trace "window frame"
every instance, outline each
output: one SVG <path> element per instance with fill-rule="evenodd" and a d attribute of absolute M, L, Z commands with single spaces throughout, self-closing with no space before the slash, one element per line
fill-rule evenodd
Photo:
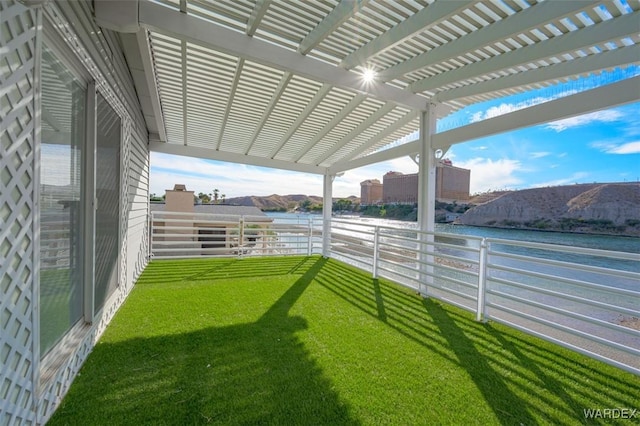
<path fill-rule="evenodd" d="M 85 132 L 81 155 L 81 186 L 80 193 L 81 199 L 79 228 L 82 233 L 79 249 L 84 254 L 81 258 L 79 275 L 82 282 L 82 314 L 79 320 L 74 323 L 46 353 L 40 355 L 41 341 L 40 315 L 41 311 L 41 278 L 40 273 L 41 263 L 40 254 L 41 246 L 40 237 L 35 237 L 34 268 L 34 293 L 37 297 L 37 307 L 34 314 L 34 353 L 37 357 L 39 364 L 38 368 L 41 386 L 55 376 L 58 369 L 73 351 L 77 350 L 82 339 L 86 338 L 87 333 L 102 311 L 95 310 L 95 293 L 96 209 L 97 205 L 96 184 L 97 138 L 97 97 L 99 92 L 120 119 L 119 162 L 119 173 L 125 171 L 122 156 L 125 139 L 124 127 L 125 119 L 120 108 L 115 104 L 107 91 L 98 88 L 95 80 L 81 59 L 67 42 L 47 14 L 43 14 L 41 32 L 36 48 L 35 83 L 37 90 L 35 110 L 37 131 L 34 146 L 34 198 L 36 202 L 34 228 L 38 236 L 41 228 L 41 207 L 40 203 L 42 179 L 40 164 L 42 160 L 41 146 L 42 104 L 41 100 L 43 82 L 41 77 L 43 45 L 52 51 L 64 66 L 77 80 L 86 92 L 85 105 Z M 118 186 L 118 235 L 117 239 L 118 249 L 116 261 L 117 275 L 116 289 L 121 288 L 122 250 L 122 212 L 123 206 L 122 179 Z M 103 306 L 108 307 L 110 297 L 108 295 Z"/>

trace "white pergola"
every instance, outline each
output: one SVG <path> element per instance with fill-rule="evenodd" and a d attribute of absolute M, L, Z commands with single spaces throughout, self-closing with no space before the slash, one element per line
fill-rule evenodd
<path fill-rule="evenodd" d="M 587 1 L 583 0 L 379 0 L 129 0 L 121 1 L 95 0 L 95 14 L 100 26 L 119 31 L 149 131 L 153 151 L 325 175 L 325 198 L 330 198 L 332 177 L 346 170 L 411 154 L 427 161 L 420 161 L 420 207 L 434 200 L 434 151 L 473 139 L 640 100 L 640 77 L 633 73 L 622 80 L 587 90 L 578 90 L 522 110 L 439 133 L 435 131 L 436 120 L 468 105 L 533 90 L 616 69 L 623 69 L 640 62 L 640 2 L 636 0 Z M 420 208 L 423 228 L 433 222 L 428 209 Z M 362 78 L 366 69 L 375 70 L 376 79 L 366 84 Z"/>

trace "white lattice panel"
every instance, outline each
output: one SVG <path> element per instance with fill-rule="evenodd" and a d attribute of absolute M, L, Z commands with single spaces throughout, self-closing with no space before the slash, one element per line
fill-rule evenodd
<path fill-rule="evenodd" d="M 116 69 L 124 69 L 124 64 L 114 65 L 123 55 L 118 55 L 102 58 L 96 64 L 89 50 L 95 53 L 97 43 L 102 45 L 107 43 L 106 39 L 97 38 L 108 36 L 96 26 L 94 22 L 86 22 L 86 17 L 92 15 L 87 2 L 62 2 L 48 4 L 45 10 L 48 17 L 61 32 L 61 35 L 95 81 L 101 93 L 122 118 L 123 127 L 121 153 L 121 181 L 120 198 L 121 202 L 120 223 L 120 285 L 106 302 L 100 316 L 75 345 L 75 351 L 62 362 L 52 377 L 43 382 L 38 407 L 38 422 L 46 422 L 56 409 L 91 350 L 126 298 L 133 285 L 133 281 L 146 265 L 146 252 L 143 242 L 139 245 L 130 243 L 129 238 L 130 217 L 132 208 L 129 191 L 131 185 L 140 185 L 138 181 L 132 182 L 130 169 L 132 165 L 132 145 L 137 138 L 144 141 L 143 148 L 146 152 L 146 136 L 139 133 L 147 129 L 135 120 L 142 117 L 132 117 L 132 113 L 140 110 L 139 105 L 129 105 L 126 101 L 135 97 L 133 87 L 129 85 L 128 76 L 119 76 Z M 136 256 L 144 260 L 135 264 L 136 274 L 129 273 L 130 264 L 126 260 L 134 255 L 133 250 L 143 251 Z M 144 185 L 145 198 L 148 198 L 147 175 Z"/>
<path fill-rule="evenodd" d="M 128 192 L 131 145 L 132 139 L 132 127 L 130 118 L 126 117 L 122 120 L 123 128 L 123 138 L 121 146 L 121 160 L 120 203 L 121 207 L 120 214 L 120 273 L 119 286 L 126 287 L 127 271 L 127 255 L 128 243 L 127 239 L 128 235 L 128 214 L 130 207 Z"/>
<path fill-rule="evenodd" d="M 31 424 L 35 422 L 34 403 L 34 340 L 35 336 L 33 319 L 34 299 L 33 283 L 34 265 L 34 141 L 35 112 L 34 97 L 34 75 L 36 36 L 36 13 L 13 1 L 0 0 L 0 88 L 0 305 L 0 424 Z"/>
<path fill-rule="evenodd" d="M 35 128 L 36 124 L 35 73 L 37 59 L 37 23 L 42 21 L 42 10 L 28 8 L 14 1 L 0 0 L 0 118 L 0 425 L 40 424 L 46 422 L 60 402 L 99 337 L 123 302 L 135 279 L 146 265 L 146 221 L 137 224 L 136 235 L 143 234 L 134 242 L 129 240 L 129 227 L 134 201 L 128 189 L 133 185 L 147 200 L 148 194 L 148 156 L 145 136 L 139 132 L 144 127 L 129 115 L 129 111 L 139 110 L 139 106 L 122 104 L 124 97 L 113 92 L 112 87 L 127 90 L 112 72 L 107 72 L 94 62 L 79 40 L 87 35 L 72 32 L 84 26 L 71 25 L 67 19 L 77 20 L 92 15 L 85 10 L 77 15 L 68 12 L 88 7 L 86 3 L 57 5 L 50 2 L 44 10 L 56 27 L 65 32 L 63 37 L 123 118 L 122 174 L 121 199 L 121 285 L 106 304 L 98 321 L 91 326 L 82 327 L 63 341 L 73 342 L 74 352 L 64 357 L 56 353 L 56 369 L 40 377 L 37 326 L 34 322 L 37 296 L 35 274 L 37 267 L 34 260 L 37 243 L 34 239 L 37 211 L 34 202 L 37 197 Z M 141 173 L 131 174 L 129 170 L 132 165 L 132 146 L 135 142 L 137 159 L 144 157 Z M 59 6 L 66 10 L 61 14 Z"/>

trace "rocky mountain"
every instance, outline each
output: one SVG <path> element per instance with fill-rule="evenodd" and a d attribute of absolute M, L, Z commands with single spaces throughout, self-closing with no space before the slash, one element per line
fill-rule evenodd
<path fill-rule="evenodd" d="M 473 205 L 478 205 L 486 203 L 503 195 L 511 191 L 502 190 L 504 191 L 495 191 L 482 193 L 477 195 L 473 195 L 468 202 L 468 204 Z"/>
<path fill-rule="evenodd" d="M 493 199 L 474 207 L 458 218 L 456 223 L 479 226 L 513 227 L 527 229 L 538 229 L 640 235 L 640 183 L 610 183 L 608 184 L 582 184 L 530 189 L 506 192 Z"/>
<path fill-rule="evenodd" d="M 254 206 L 259 208 L 264 211 L 272 211 L 277 210 L 286 211 L 294 209 L 307 200 L 313 205 L 321 205 L 323 201 L 322 197 L 316 196 L 311 196 L 299 194 L 285 195 L 272 194 L 268 196 L 249 196 L 230 198 L 226 200 L 227 204 L 246 206 Z M 357 197 L 353 196 L 348 198 L 355 203 L 360 201 Z"/>

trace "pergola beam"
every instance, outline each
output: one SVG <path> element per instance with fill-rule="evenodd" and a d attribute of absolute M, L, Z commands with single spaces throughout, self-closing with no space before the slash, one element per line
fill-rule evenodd
<path fill-rule="evenodd" d="M 459 11 L 464 9 L 474 3 L 474 1 L 468 0 L 458 0 L 456 1 L 438 1 L 429 5 L 392 28 L 388 31 L 367 43 L 344 58 L 340 65 L 345 68 L 350 69 L 363 64 L 371 57 L 379 54 L 414 36 L 431 28 L 436 25 L 442 20 L 450 17 Z"/>
<path fill-rule="evenodd" d="M 347 105 L 346 105 L 312 138 L 307 142 L 303 148 L 299 150 L 293 161 L 298 162 L 311 149 L 342 121 L 348 115 L 366 99 L 366 95 L 358 94 L 351 99 Z"/>
<path fill-rule="evenodd" d="M 146 0 L 141 0 L 139 6 L 139 19 L 142 26 L 151 30 L 228 54 L 301 76 L 333 86 L 368 95 L 383 101 L 388 101 L 417 110 L 426 110 L 427 100 L 423 97 L 402 89 L 381 83 L 364 84 L 361 77 L 358 73 L 348 71 L 319 60 L 286 49 L 271 43 L 250 37 L 245 34 L 220 26 L 193 15 L 185 14 L 165 6 Z"/>
<path fill-rule="evenodd" d="M 557 20 L 570 13 L 575 13 L 589 6 L 593 6 L 593 2 L 584 0 L 573 0 L 571 1 L 555 1 L 540 3 L 532 7 L 491 25 L 477 30 L 437 48 L 428 51 L 379 73 L 381 78 L 386 81 L 396 78 L 411 72 L 464 54 L 520 34 L 553 20 Z"/>
<path fill-rule="evenodd" d="M 271 3 L 271 0 L 257 0 L 248 21 L 246 31 L 245 31 L 248 36 L 252 36 L 254 35 L 268 8 Z"/>
<path fill-rule="evenodd" d="M 315 109 L 329 92 L 331 90 L 331 86 L 324 83 L 308 103 L 303 111 L 299 114 L 297 119 L 291 125 L 276 147 L 270 152 L 269 157 L 273 159 L 295 133 L 301 125 L 305 122 L 308 117 Z"/>
<path fill-rule="evenodd" d="M 375 145 L 379 142 L 408 124 L 417 118 L 417 114 L 413 113 L 408 113 L 400 119 L 395 122 L 391 125 L 387 127 L 382 131 L 363 144 L 351 153 L 348 159 L 344 162 L 348 162 L 369 149 Z"/>
<path fill-rule="evenodd" d="M 276 89 L 273 94 L 258 123 L 253 133 L 248 147 L 245 152 L 247 156 L 255 143 L 260 133 L 264 127 L 279 101 L 292 78 L 292 74 L 286 71 L 281 78 Z"/>
<path fill-rule="evenodd" d="M 330 157 L 342 148 L 353 139 L 373 125 L 380 119 L 394 109 L 393 104 L 386 104 L 379 109 L 345 136 L 330 149 L 320 157 L 314 160 L 315 164 L 319 165 Z"/>
<path fill-rule="evenodd" d="M 418 153 L 420 148 L 419 140 L 416 140 L 362 157 L 346 162 L 336 163 L 329 167 L 329 173 L 336 174 L 353 169 L 403 157 Z"/>
<path fill-rule="evenodd" d="M 153 117 L 156 123 L 160 139 L 163 141 L 167 140 L 165 124 L 155 72 L 155 68 L 152 60 L 148 33 L 146 29 L 140 29 L 135 35 L 140 55 L 139 57 L 142 64 L 146 86 L 148 90 L 151 105 L 153 112 Z"/>
<path fill-rule="evenodd" d="M 467 142 L 472 140 L 577 116 L 621 105 L 640 101 L 640 77 L 634 77 L 625 80 L 568 96 L 465 126 L 432 135 L 432 148 L 447 151 L 451 145 Z M 414 154 L 420 152 L 420 140 L 417 138 L 404 144 L 350 161 L 337 163 L 329 167 L 329 173 L 334 174 L 357 168 Z"/>
<path fill-rule="evenodd" d="M 609 41 L 632 36 L 638 33 L 638 25 L 639 11 L 611 20 L 556 37 L 493 57 L 464 67 L 449 71 L 418 81 L 410 85 L 410 89 L 415 92 L 432 90 L 461 81 L 511 68 L 587 48 L 596 45 L 601 45 Z M 563 2 L 552 2 L 555 4 Z"/>
<path fill-rule="evenodd" d="M 154 141 L 149 141 L 149 147 L 150 151 L 190 157 L 257 166 L 262 167 L 323 175 L 327 172 L 327 167 L 321 167 L 305 164 L 279 160 L 214 150 L 209 148 L 204 148 Z"/>
<path fill-rule="evenodd" d="M 601 53 L 595 54 L 565 62 L 560 63 L 498 78 L 475 83 L 441 92 L 435 95 L 433 99 L 437 102 L 445 102 L 453 100 L 467 98 L 493 92 L 503 91 L 523 86 L 546 82 L 551 82 L 559 79 L 582 75 L 609 68 L 624 66 L 636 62 L 640 62 L 640 45 L 633 45 Z"/>
<path fill-rule="evenodd" d="M 231 87 L 227 101 L 224 114 L 220 125 L 220 129 L 216 146 L 216 150 L 219 150 L 221 146 L 228 121 L 229 116 L 235 99 L 235 96 L 244 65 L 244 59 L 240 58 L 237 62 Z"/>
<path fill-rule="evenodd" d="M 341 2 L 301 41 L 298 48 L 298 52 L 305 55 L 315 47 L 343 23 L 349 19 L 370 1 L 368 0 L 341 0 Z"/>
<path fill-rule="evenodd" d="M 634 77 L 625 80 L 547 102 L 482 121 L 433 135 L 433 149 L 440 149 L 455 144 L 536 125 L 555 121 L 613 107 L 619 105 L 640 101 L 640 77 Z"/>

